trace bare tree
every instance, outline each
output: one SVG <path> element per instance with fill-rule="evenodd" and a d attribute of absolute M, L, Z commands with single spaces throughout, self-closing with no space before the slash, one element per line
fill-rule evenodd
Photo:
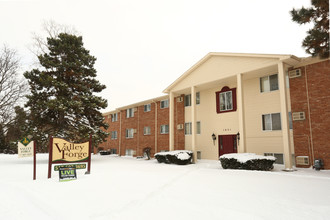
<path fill-rule="evenodd" d="M 8 125 L 13 119 L 15 115 L 15 111 L 14 107 L 20 104 L 20 102 L 27 92 L 28 87 L 26 83 L 24 83 L 24 77 L 19 77 L 19 73 L 20 63 L 16 51 L 8 48 L 7 46 L 3 46 L 0 51 L 0 124 L 6 133 Z"/>
<path fill-rule="evenodd" d="M 46 36 L 40 34 L 34 33 L 36 32 L 32 33 L 32 36 L 33 42 L 30 48 L 30 51 L 37 56 L 44 54 L 48 52 L 47 42 L 47 38 L 57 38 L 57 36 L 61 33 L 65 33 L 75 35 L 79 35 L 79 34 L 76 29 L 72 26 L 68 25 L 59 24 L 52 20 L 44 20 L 42 24 L 42 28 L 43 32 Z"/>

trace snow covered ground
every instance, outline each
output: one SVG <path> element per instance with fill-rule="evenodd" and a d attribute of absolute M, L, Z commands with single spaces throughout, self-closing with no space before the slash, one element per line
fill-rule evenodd
<path fill-rule="evenodd" d="M 330 219 L 330 171 L 322 170 L 318 172 L 311 169 L 299 169 L 294 172 L 281 172 L 282 166 L 276 166 L 273 172 L 233 170 L 223 170 L 218 161 L 202 160 L 195 164 L 183 166 L 169 164 L 160 164 L 154 159 L 150 161 L 128 157 L 120 157 L 92 155 L 91 175 L 84 175 L 85 170 L 78 170 L 78 180 L 66 182 L 59 182 L 58 172 L 52 171 L 52 179 L 47 179 L 47 172 L 48 154 L 37 154 L 37 180 L 32 181 L 32 158 L 19 158 L 15 155 L 0 155 L 0 219 L 6 220 L 15 219 L 21 220 L 58 219 L 91 219 L 124 220 L 137 219 L 174 220 L 199 219 L 203 220 L 236 219 L 300 219 Z"/>

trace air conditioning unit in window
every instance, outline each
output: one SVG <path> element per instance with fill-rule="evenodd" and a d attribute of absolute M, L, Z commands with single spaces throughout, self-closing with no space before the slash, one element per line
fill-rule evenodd
<path fill-rule="evenodd" d="M 301 69 L 294 69 L 296 70 L 292 70 L 288 72 L 289 79 L 290 78 L 300 77 L 301 75 Z"/>
<path fill-rule="evenodd" d="M 183 101 L 183 97 L 177 97 L 177 102 L 182 102 Z"/>
<path fill-rule="evenodd" d="M 177 127 L 178 130 L 182 130 L 184 127 L 184 125 L 182 124 L 178 124 Z"/>
<path fill-rule="evenodd" d="M 309 165 L 309 157 L 307 156 L 297 156 L 296 159 L 296 164 L 299 165 Z"/>
<path fill-rule="evenodd" d="M 134 109 L 134 112 L 138 112 L 136 111 L 138 110 L 136 106 Z"/>
<path fill-rule="evenodd" d="M 137 133 L 137 129 L 133 129 L 133 132 L 136 133 Z"/>
<path fill-rule="evenodd" d="M 305 120 L 305 112 L 293 112 L 292 115 L 292 120 L 295 121 L 301 120 Z"/>

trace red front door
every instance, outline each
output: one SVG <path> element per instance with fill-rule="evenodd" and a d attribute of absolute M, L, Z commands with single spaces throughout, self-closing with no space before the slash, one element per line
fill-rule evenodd
<path fill-rule="evenodd" d="M 237 153 L 237 142 L 236 135 L 220 135 L 218 136 L 219 148 L 219 156 L 223 155 L 224 154 L 233 153 Z"/>

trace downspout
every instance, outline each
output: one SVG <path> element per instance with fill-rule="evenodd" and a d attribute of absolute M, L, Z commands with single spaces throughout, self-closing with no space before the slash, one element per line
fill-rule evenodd
<path fill-rule="evenodd" d="M 140 125 L 139 120 L 139 107 L 135 107 L 137 108 L 137 125 L 138 123 L 137 128 L 137 142 L 136 155 L 137 157 L 137 153 L 139 148 L 139 133 L 140 135 L 139 130 L 140 130 L 139 127 L 139 123 Z"/>
<path fill-rule="evenodd" d="M 158 152 L 157 145 L 158 130 L 157 127 L 158 129 L 157 120 L 157 111 L 158 113 L 157 109 L 158 111 L 157 106 L 157 102 L 153 101 L 153 102 L 155 105 L 155 153 L 156 153 Z"/>
<path fill-rule="evenodd" d="M 119 156 L 121 156 L 121 148 L 122 134 L 122 111 L 120 110 L 119 114 L 120 112 L 120 123 L 119 128 L 120 126 L 120 131 L 119 134 L 120 132 L 119 137 L 120 137 L 119 140 Z"/>
<path fill-rule="evenodd" d="M 311 121 L 310 104 L 309 100 L 309 96 L 308 83 L 307 75 L 306 64 L 304 67 L 305 73 L 306 91 L 307 97 L 307 101 L 308 113 L 309 121 L 310 137 L 311 144 L 312 160 L 312 165 L 314 165 L 314 157 L 313 140 L 312 130 Z"/>

